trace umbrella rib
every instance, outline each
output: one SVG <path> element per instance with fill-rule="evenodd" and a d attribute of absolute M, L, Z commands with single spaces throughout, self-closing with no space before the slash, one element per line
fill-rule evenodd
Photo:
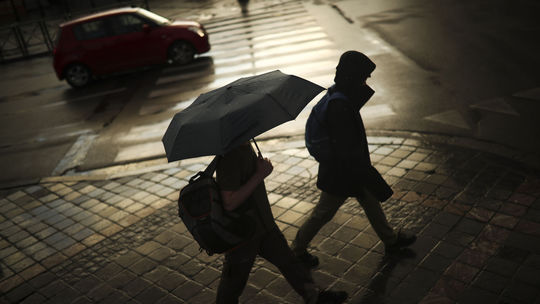
<path fill-rule="evenodd" d="M 271 95 L 269 93 L 265 93 L 265 95 L 272 99 L 272 100 L 282 108 L 282 110 L 290 116 L 291 120 L 294 120 L 295 118 L 295 116 L 289 112 L 285 106 L 284 106 Z"/>

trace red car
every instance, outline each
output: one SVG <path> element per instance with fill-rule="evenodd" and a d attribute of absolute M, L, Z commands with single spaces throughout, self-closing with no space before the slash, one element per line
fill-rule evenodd
<path fill-rule="evenodd" d="M 185 64 L 190 62 L 194 59 L 194 55 L 204 53 L 210 50 L 208 36 L 203 26 L 197 22 L 189 21 L 173 21 L 141 8 L 120 8 L 106 11 L 77 19 L 61 24 L 57 42 L 54 52 L 53 66 L 60 81 L 64 79 L 73 87 L 78 88 L 87 85 L 93 77 L 152 64 L 169 63 Z"/>

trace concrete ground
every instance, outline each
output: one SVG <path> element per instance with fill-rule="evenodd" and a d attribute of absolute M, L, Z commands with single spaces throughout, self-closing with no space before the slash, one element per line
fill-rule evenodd
<path fill-rule="evenodd" d="M 523 164 L 486 151 L 458 146 L 451 141 L 424 137 L 374 136 L 369 138 L 373 162 L 396 192 L 383 206 L 392 225 L 416 232 L 419 240 L 404 255 L 384 256 L 383 246 L 372 230 L 359 204 L 352 200 L 347 201 L 332 221 L 326 225 L 312 243 L 312 252 L 320 258 L 322 264 L 312 273 L 320 286 L 349 291 L 349 303 L 540 303 L 540 175 Z M 202 253 L 177 215 L 178 190 L 197 172 L 205 167 L 210 159 L 206 157 L 118 173 L 111 169 L 92 172 L 79 176 L 47 178 L 36 184 L 4 191 L 0 194 L 0 303 L 210 303 L 214 301 L 222 264 L 222 256 Z M 274 164 L 274 172 L 265 180 L 275 218 L 289 242 L 317 201 L 319 192 L 315 185 L 318 164 L 308 155 L 301 137 L 260 142 L 261 148 Z M 241 299 L 241 303 L 302 303 L 274 266 L 258 258 Z"/>

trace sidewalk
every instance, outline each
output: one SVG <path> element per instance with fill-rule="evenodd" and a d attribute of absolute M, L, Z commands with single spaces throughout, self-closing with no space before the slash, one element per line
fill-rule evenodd
<path fill-rule="evenodd" d="M 414 257 L 384 257 L 382 245 L 369 226 L 361 208 L 351 199 L 313 241 L 313 252 L 321 258 L 321 265 L 314 272 L 315 280 L 322 285 L 349 291 L 349 303 L 540 303 L 540 175 L 521 167 L 512 161 L 477 150 L 398 137 L 370 137 L 372 160 L 396 192 L 383 206 L 392 224 L 417 232 L 419 237 L 412 249 Z M 49 178 L 35 185 L 2 192 L 0 198 L 0 303 L 210 303 L 214 302 L 223 256 L 201 253 L 177 215 L 176 204 L 179 189 L 210 160 L 206 157 L 154 168 L 149 173 L 126 173 L 124 177 L 97 175 Z M 274 171 L 267 179 L 266 184 L 275 218 L 289 242 L 317 199 L 320 192 L 315 187 L 317 164 L 308 154 L 301 138 L 261 141 L 261 149 L 274 163 Z M 245 303 L 302 303 L 273 265 L 258 259 L 241 299 Z"/>

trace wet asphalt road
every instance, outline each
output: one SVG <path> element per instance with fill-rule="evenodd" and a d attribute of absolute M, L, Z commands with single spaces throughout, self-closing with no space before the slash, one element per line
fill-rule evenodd
<path fill-rule="evenodd" d="M 4 173 L 0 180 L 4 185 L 34 180 L 45 176 L 66 174 L 142 160 L 164 161 L 160 139 L 172 115 L 184 108 L 199 94 L 242 77 L 277 69 L 304 77 L 323 86 L 331 85 L 338 56 L 347 49 L 358 49 L 369 55 L 379 65 L 369 83 L 377 92 L 362 112 L 368 130 L 402 131 L 449 135 L 495 142 L 532 154 L 537 150 L 540 126 L 535 116 L 540 106 L 540 79 L 538 65 L 537 23 L 532 22 L 537 7 L 530 1 L 520 1 L 514 6 L 503 1 L 493 3 L 485 1 L 463 4 L 446 1 L 435 4 L 425 1 L 348 1 L 251 1 L 249 14 L 243 17 L 234 1 L 212 1 L 199 8 L 192 4 L 169 3 L 151 5 L 153 10 L 169 17 L 196 19 L 206 25 L 213 49 L 186 67 L 164 66 L 149 68 L 132 73 L 108 77 L 82 90 L 73 90 L 66 84 L 57 80 L 51 68 L 51 58 L 44 57 L 3 65 L 0 69 L 4 78 L 0 86 L 0 163 Z M 270 132 L 264 136 L 280 136 L 301 133 L 312 102 L 296 120 Z"/>

